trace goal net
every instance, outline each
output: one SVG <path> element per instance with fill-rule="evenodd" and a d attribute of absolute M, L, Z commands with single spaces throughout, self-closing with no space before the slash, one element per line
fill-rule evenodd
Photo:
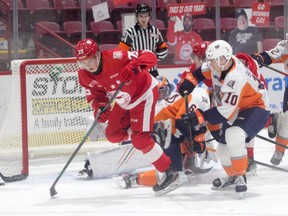
<path fill-rule="evenodd" d="M 87 132 L 87 119 L 93 115 L 92 109 L 86 101 L 84 89 L 79 85 L 77 76 L 78 66 L 74 58 L 66 58 L 68 59 L 18 60 L 12 61 L 11 93 L 6 115 L 0 133 L 0 173 L 6 176 L 28 176 L 29 172 L 29 165 L 28 163 L 30 158 L 53 158 L 65 155 L 71 155 L 77 147 Z M 98 125 L 99 135 L 96 142 L 88 139 L 78 153 L 85 153 L 88 151 L 97 151 L 112 148 L 114 145 L 106 141 L 103 132 L 103 128 Z"/>

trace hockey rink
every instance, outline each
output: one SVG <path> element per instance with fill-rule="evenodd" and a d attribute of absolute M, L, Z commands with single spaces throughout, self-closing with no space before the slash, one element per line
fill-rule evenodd
<path fill-rule="evenodd" d="M 33 215 L 42 216 L 73 216 L 80 216 L 88 215 L 105 216 L 109 215 L 114 216 L 119 215 L 148 216 L 161 215 L 166 216 L 171 215 L 192 215 L 211 216 L 220 215 L 253 216 L 257 215 L 265 216 L 272 215 L 274 216 L 287 215 L 288 173 L 275 170 L 258 165 L 258 176 L 248 176 L 248 189 L 243 200 L 233 190 L 219 191 L 211 191 L 211 184 L 213 179 L 217 177 L 223 177 L 224 173 L 218 162 L 210 172 L 195 177 L 192 182 L 188 182 L 186 176 L 181 175 L 183 186 L 172 192 L 162 196 L 156 197 L 152 189 L 147 187 L 135 188 L 125 190 L 118 187 L 111 178 L 107 179 L 86 181 L 75 178 L 78 171 L 82 169 L 84 164 L 84 156 L 75 158 L 57 184 L 55 189 L 58 193 L 54 199 L 50 197 L 49 189 L 67 161 L 69 157 L 63 159 L 52 163 L 44 160 L 30 160 L 30 176 L 25 180 L 20 182 L 8 183 L 0 188 L 1 211 L 0 215 L 7 216 L 15 215 L 20 216 L 29 216 Z M 274 145 L 256 137 L 255 156 L 256 160 L 270 164 L 269 161 L 274 151 Z M 287 155 L 284 155 L 284 159 L 279 166 L 288 170 L 288 160 Z M 266 136 L 267 132 L 263 131 L 259 134 Z"/>

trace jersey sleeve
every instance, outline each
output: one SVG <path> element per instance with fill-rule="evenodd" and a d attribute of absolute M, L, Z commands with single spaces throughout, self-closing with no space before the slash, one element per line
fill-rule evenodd
<path fill-rule="evenodd" d="M 146 68 L 144 69 L 150 69 L 157 64 L 157 58 L 156 56 L 152 51 L 148 50 L 141 50 L 143 51 L 138 51 L 137 65 L 141 67 L 142 69 Z M 129 56 L 129 51 L 128 54 Z"/>
<path fill-rule="evenodd" d="M 280 41 L 275 47 L 268 51 L 265 52 L 270 56 L 271 60 L 272 58 L 272 63 L 277 63 L 282 61 L 282 55 L 287 54 L 288 52 L 287 46 L 288 44 L 285 43 L 288 43 L 284 40 L 282 41 Z"/>
<path fill-rule="evenodd" d="M 97 85 L 89 75 L 88 73 L 83 70 L 80 70 L 78 74 L 79 80 L 80 85 L 85 89 L 85 93 L 87 102 L 88 102 L 93 110 L 97 111 L 100 105 L 101 106 L 105 106 L 105 105 L 109 100 L 107 96 L 106 97 L 106 92 L 104 88 Z"/>

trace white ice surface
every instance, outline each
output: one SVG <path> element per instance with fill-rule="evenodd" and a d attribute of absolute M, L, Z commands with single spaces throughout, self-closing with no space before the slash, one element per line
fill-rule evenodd
<path fill-rule="evenodd" d="M 133 188 L 128 190 L 121 189 L 116 186 L 112 179 L 108 179 L 87 181 L 77 179 L 74 177 L 83 166 L 83 158 L 74 160 L 56 185 L 56 190 L 58 193 L 55 198 L 50 198 L 49 189 L 67 161 L 67 158 L 61 160 L 47 163 L 45 160 L 30 160 L 30 176 L 25 180 L 20 182 L 8 183 L 4 186 L 0 186 L 0 216 L 7 216 L 13 215 L 18 216 L 31 216 L 35 215 L 40 216 L 55 216 L 70 216 L 75 215 L 79 216 L 92 215 L 98 216 L 107 215 L 115 216 L 120 215 L 150 216 L 159 215 L 167 216 L 171 215 L 208 216 L 224 216 L 233 215 L 240 216 L 244 215 L 251 216 L 264 216 L 269 215 L 273 216 L 284 215 L 288 215 L 288 206 L 287 202 L 288 192 L 288 173 L 283 172 L 264 167 L 258 165 L 258 176 L 248 177 L 248 190 L 243 200 L 232 190 L 228 191 L 215 191 L 211 190 L 211 183 L 214 178 L 225 175 L 219 164 L 215 164 L 213 169 L 208 173 L 197 176 L 193 181 L 188 183 L 185 176 L 180 176 L 183 183 L 182 187 L 170 193 L 160 197 L 156 197 L 150 187 Z M 255 159 L 263 162 L 268 163 L 274 151 L 274 145 L 258 138 L 257 137 L 255 149 Z M 288 170 L 288 162 L 287 155 L 284 155 L 284 160 L 279 166 Z M 266 131 L 262 131 L 261 134 L 266 136 Z"/>

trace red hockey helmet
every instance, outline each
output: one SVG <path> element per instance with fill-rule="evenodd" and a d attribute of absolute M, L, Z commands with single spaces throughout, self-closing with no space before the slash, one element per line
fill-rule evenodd
<path fill-rule="evenodd" d="M 96 54 L 99 50 L 97 43 L 94 40 L 87 38 L 86 39 L 79 41 L 76 46 L 76 59 L 78 60 L 82 60 L 90 57 Z"/>
<path fill-rule="evenodd" d="M 205 54 L 207 47 L 212 43 L 208 41 L 201 41 L 203 42 L 198 42 L 193 46 L 193 50 L 192 55 L 196 55 L 201 59 L 205 59 L 206 55 Z"/>

